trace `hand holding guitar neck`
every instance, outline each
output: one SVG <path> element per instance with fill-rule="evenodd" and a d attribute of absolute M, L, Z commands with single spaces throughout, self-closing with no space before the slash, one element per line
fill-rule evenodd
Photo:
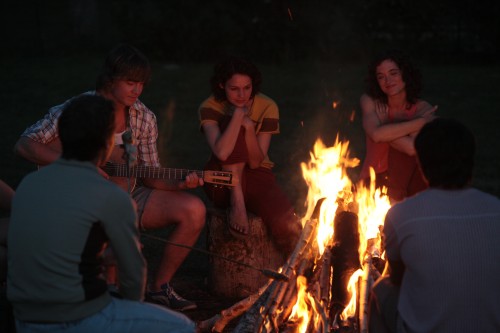
<path fill-rule="evenodd" d="M 124 132 L 123 131 L 122 138 L 124 149 L 124 154 L 123 159 L 128 163 L 126 164 L 130 167 L 135 165 L 137 160 L 137 147 L 136 147 L 132 133 L 130 130 L 128 130 Z"/>

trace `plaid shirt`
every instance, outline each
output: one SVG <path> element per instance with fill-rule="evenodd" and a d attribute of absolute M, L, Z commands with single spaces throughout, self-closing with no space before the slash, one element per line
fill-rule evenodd
<path fill-rule="evenodd" d="M 138 99 L 129 109 L 129 122 L 128 127 L 131 129 L 137 145 L 137 161 L 139 165 L 159 167 L 160 165 L 157 148 L 158 128 L 155 114 L 150 110 L 141 102 Z M 57 124 L 58 119 L 64 109 L 71 100 L 71 99 L 59 105 L 50 108 L 48 113 L 41 119 L 24 131 L 21 136 L 28 137 L 37 142 L 45 144 L 50 142 L 58 137 Z M 96 91 L 90 91 L 83 94 L 96 94 Z"/>

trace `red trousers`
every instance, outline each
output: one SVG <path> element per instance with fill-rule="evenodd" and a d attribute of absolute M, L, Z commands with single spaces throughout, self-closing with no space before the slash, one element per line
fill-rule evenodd
<path fill-rule="evenodd" d="M 415 156 L 410 156 L 391 147 L 389 150 L 388 161 L 387 180 L 388 194 L 390 198 L 396 201 L 400 201 L 407 197 L 409 197 L 427 188 L 428 186 L 422 173 Z"/>
<path fill-rule="evenodd" d="M 251 169 L 245 166 L 242 179 L 240 179 L 245 200 L 247 211 L 261 217 L 273 238 L 275 243 L 280 250 L 286 254 L 291 253 L 294 249 L 302 228 L 299 218 L 295 215 L 294 210 L 287 196 L 282 190 L 277 182 L 275 177 L 270 169 L 262 167 L 255 169 Z M 234 151 L 225 162 L 219 160 L 213 155 L 205 167 L 205 170 L 221 170 L 223 164 L 234 164 L 248 161 L 248 155 L 244 138 L 244 129 L 241 129 Z M 229 206 L 230 190 L 227 188 L 216 187 L 207 183 L 204 187 L 209 198 L 217 208 L 226 208 Z"/>
<path fill-rule="evenodd" d="M 388 163 L 388 169 L 384 172 L 376 174 L 376 188 L 386 187 L 388 196 L 391 198 L 391 202 L 398 202 L 419 192 L 427 188 L 428 186 L 422 173 L 415 156 L 410 156 L 391 147 L 389 148 Z M 362 182 L 363 186 L 369 186 L 370 179 L 363 179 Z"/>

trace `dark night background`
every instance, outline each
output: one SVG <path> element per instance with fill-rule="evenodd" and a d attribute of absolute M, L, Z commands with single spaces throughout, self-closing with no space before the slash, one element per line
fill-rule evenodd
<path fill-rule="evenodd" d="M 497 128 L 500 121 L 500 0 L 444 0 L 251 0 L 3 0 L 0 15 L 2 52 L 0 56 L 2 131 L 0 150 L 0 178 L 15 188 L 25 174 L 35 170 L 35 166 L 14 155 L 12 148 L 26 127 L 42 117 L 51 106 L 61 103 L 69 97 L 94 88 L 95 79 L 105 54 L 120 41 L 135 45 L 150 58 L 153 66 L 153 77 L 140 99 L 157 114 L 160 135 L 158 144 L 162 165 L 169 167 L 202 169 L 209 153 L 206 142 L 199 130 L 196 109 L 210 92 L 208 81 L 214 63 L 227 54 L 243 55 L 257 63 L 263 74 L 263 92 L 277 101 L 280 111 L 280 135 L 273 136 L 269 157 L 276 163 L 275 174 L 293 202 L 298 213 L 302 212 L 307 191 L 299 164 L 307 161 L 315 140 L 320 137 L 330 146 L 337 135 L 350 141 L 351 156 L 362 158 L 364 154 L 364 136 L 359 115 L 359 102 L 368 60 L 378 50 L 397 47 L 409 52 L 422 69 L 424 85 L 423 98 L 438 107 L 438 115 L 455 117 L 464 122 L 474 131 L 478 144 L 474 186 L 500 197 L 500 133 Z M 173 281 L 180 294 L 199 303 L 200 311 L 190 315 L 196 319 L 205 319 L 228 304 L 216 303 L 225 301 L 206 293 L 206 279 L 209 262 L 206 255 L 192 251 Z M 163 244 L 144 239 L 144 250 L 150 269 L 154 272 Z M 205 232 L 195 246 L 205 248 Z M 155 235 L 167 237 L 169 230 L 160 230 Z M 192 191 L 205 199 L 203 190 Z"/>
<path fill-rule="evenodd" d="M 20 1 L 4 0 L 2 13 L 3 51 L 21 56 L 61 56 L 76 53 L 106 52 L 111 44 L 121 41 L 127 41 L 137 46 L 155 60 L 177 62 L 214 62 L 221 54 L 232 53 L 244 54 L 255 61 L 275 63 L 313 59 L 320 61 L 362 61 L 376 49 L 392 45 L 404 45 L 407 51 L 428 62 L 438 63 L 479 61 L 483 62 L 497 62 L 500 54 L 500 2 L 493 0 L 474 1 L 470 0 L 422 0 L 418 1 L 402 0 L 307 0 L 255 0 L 249 1 L 207 0 L 56 0 L 46 1 L 42 0 Z"/>

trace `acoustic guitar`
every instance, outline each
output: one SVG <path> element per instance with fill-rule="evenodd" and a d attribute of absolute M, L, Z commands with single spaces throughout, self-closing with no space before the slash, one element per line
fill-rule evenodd
<path fill-rule="evenodd" d="M 135 183 L 135 179 L 148 178 L 153 179 L 176 180 L 184 180 L 188 174 L 194 172 L 207 183 L 210 183 L 222 186 L 235 186 L 236 183 L 232 173 L 228 171 L 216 171 L 206 170 L 202 171 L 198 170 L 183 169 L 159 167 L 143 166 L 140 165 L 127 168 L 127 164 L 119 164 L 111 162 L 107 162 L 105 165 L 100 167 L 111 177 L 126 177 L 131 179 L 131 189 Z M 110 179 L 117 183 L 122 183 L 114 179 Z"/>
<path fill-rule="evenodd" d="M 146 178 L 170 180 L 184 180 L 189 173 L 194 172 L 207 183 L 211 183 L 220 186 L 226 186 L 231 187 L 237 185 L 237 178 L 233 176 L 232 172 L 228 171 L 215 171 L 205 170 L 203 171 L 197 170 L 156 167 L 137 165 L 127 168 L 124 157 L 124 149 L 123 145 L 116 145 L 113 149 L 108 161 L 101 168 L 109 175 L 111 180 L 126 191 L 130 191 L 136 186 L 136 179 Z M 58 138 L 48 144 L 51 149 L 60 152 L 62 151 L 60 140 Z"/>

